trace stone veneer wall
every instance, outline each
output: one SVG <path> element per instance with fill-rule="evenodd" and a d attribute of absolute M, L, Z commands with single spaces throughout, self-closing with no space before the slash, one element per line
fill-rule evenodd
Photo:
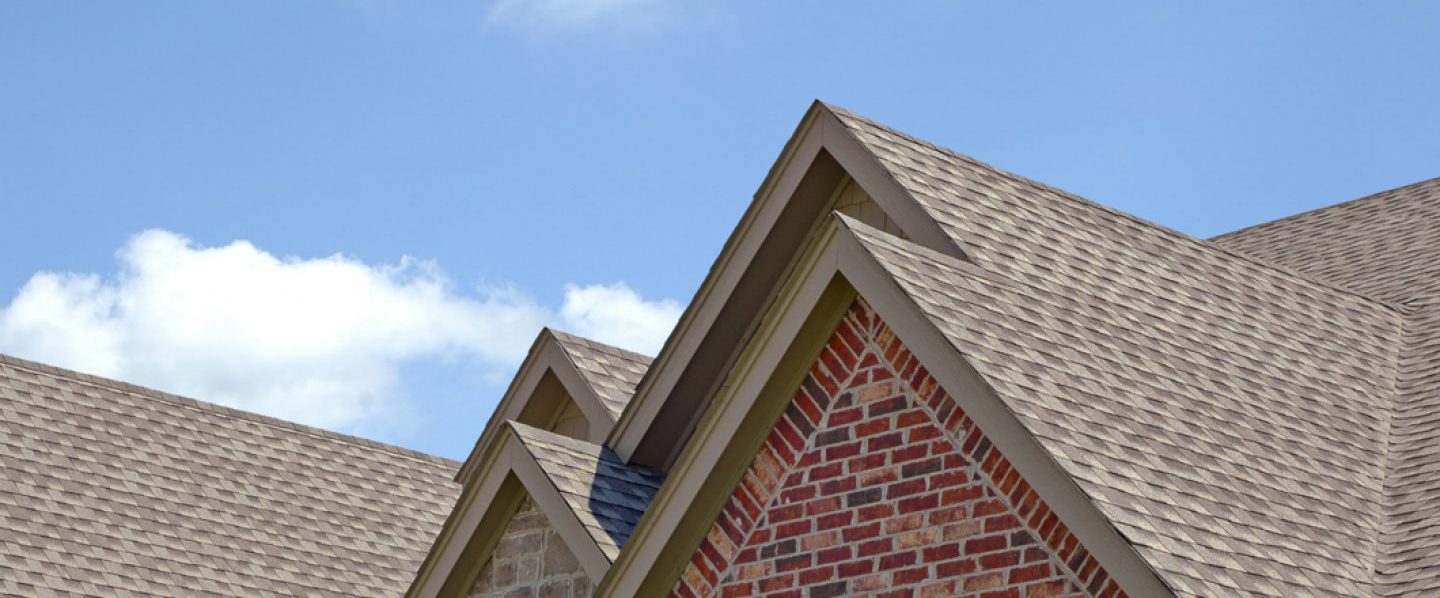
<path fill-rule="evenodd" d="M 592 584 L 575 556 L 528 496 L 521 507 L 507 525 L 502 537 L 490 559 L 486 562 L 468 594 L 469 598 L 589 598 L 592 594 Z"/>
<path fill-rule="evenodd" d="M 1034 598 L 1056 596 L 1123 597 L 1124 593 L 954 401 L 863 301 L 857 301 L 838 327 L 686 567 L 672 594 L 676 596 L 940 596 L 961 595 L 988 598 Z"/>

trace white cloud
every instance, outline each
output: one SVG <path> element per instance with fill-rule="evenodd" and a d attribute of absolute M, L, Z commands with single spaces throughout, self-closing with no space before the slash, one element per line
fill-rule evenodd
<path fill-rule="evenodd" d="M 601 24 L 630 27 L 651 24 L 658 16 L 663 4 L 662 0 L 495 0 L 488 11 L 487 18 L 490 23 L 510 25 L 533 29 L 572 29 Z"/>
<path fill-rule="evenodd" d="M 381 421 L 400 410 L 399 368 L 405 362 L 424 359 L 467 359 L 490 374 L 508 373 L 521 359 L 541 326 L 551 325 L 634 350 L 654 353 L 668 334 L 682 309 L 674 300 L 648 301 L 624 284 L 567 286 L 562 306 L 554 311 L 515 287 L 487 287 L 460 293 L 433 263 L 406 258 L 394 265 L 371 265 L 340 255 L 314 259 L 279 258 L 241 240 L 222 247 L 200 247 L 172 231 L 152 230 L 133 237 L 117 254 L 120 269 L 113 275 L 41 272 L 33 276 L 0 313 L 0 351 L 54 364 L 315 425 L 352 429 Z"/>

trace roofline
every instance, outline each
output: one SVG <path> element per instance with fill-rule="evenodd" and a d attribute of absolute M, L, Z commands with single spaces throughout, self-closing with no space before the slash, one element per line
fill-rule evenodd
<path fill-rule="evenodd" d="M 488 558 L 466 554 L 478 532 L 495 536 L 481 540 L 495 540 L 513 514 L 497 511 L 518 504 L 515 496 L 508 496 L 505 486 L 506 479 L 518 481 L 520 491 L 527 493 L 577 558 L 592 582 L 598 584 L 610 567 L 609 559 L 565 501 L 559 490 L 550 479 L 507 421 L 501 426 L 480 456 L 483 464 L 466 486 L 428 552 L 405 595 L 413 598 L 453 598 L 443 594 L 456 583 L 451 577 L 459 565 L 481 566 Z M 485 541 L 491 545 L 479 548 L 487 556 L 495 547 L 493 542 Z"/>
<path fill-rule="evenodd" d="M 1207 250 L 1220 252 L 1229 257 L 1249 263 L 1321 290 L 1383 307 L 1399 313 L 1407 311 L 1403 306 L 1387 302 L 1273 263 L 1263 261 L 1210 240 L 1196 237 L 1173 228 L 1059 188 L 1001 168 L 941 145 L 933 143 L 879 123 L 839 107 L 835 110 L 915 144 L 927 147 L 958 160 L 975 165 L 1007 178 L 1053 193 L 1058 197 L 1114 216 L 1165 234 L 1178 241 L 1197 244 Z"/>
<path fill-rule="evenodd" d="M 553 330 L 547 327 L 538 334 L 527 355 L 476 441 L 469 456 L 459 467 L 455 477 L 456 482 L 467 484 L 477 469 L 479 456 L 488 442 L 497 434 L 496 430 L 508 420 L 517 420 L 534 395 L 535 390 L 547 372 L 553 372 L 589 423 L 588 440 L 599 444 L 609 434 L 614 424 L 614 417 L 582 375 L 570 355 L 556 337 Z"/>
<path fill-rule="evenodd" d="M 1252 230 L 1271 226 L 1302 218 L 1315 216 L 1322 212 L 1348 207 L 1355 204 L 1377 199 L 1386 195 L 1407 190 L 1411 188 L 1433 183 L 1440 183 L 1440 177 L 1433 177 L 1398 186 L 1363 196 L 1284 216 L 1268 221 L 1261 222 L 1209 237 L 1207 240 L 1214 242 L 1220 242 L 1224 237 L 1236 236 Z"/>
<path fill-rule="evenodd" d="M 716 488 L 730 488 L 750 459 L 736 459 L 726 451 L 756 425 L 752 414 L 776 410 L 762 403 L 786 400 L 793 390 L 770 385 L 776 374 L 785 375 L 780 365 L 804 349 L 793 342 L 809 318 L 823 308 L 829 290 L 837 280 L 865 299 L 1008 459 L 1127 594 L 1138 596 L 1164 596 L 1174 594 L 978 373 L 866 249 L 850 227 L 864 226 L 839 217 L 832 218 L 819 242 L 807 253 L 801 273 L 787 282 L 781 299 L 766 311 L 760 330 L 728 377 L 723 391 L 714 401 L 605 579 L 596 589 L 596 596 L 626 596 L 669 589 L 704 532 L 689 528 L 708 525 L 726 496 Z M 962 270 L 974 267 L 955 259 Z"/>
<path fill-rule="evenodd" d="M 670 336 L 637 387 L 635 393 L 605 443 L 628 463 L 635 459 L 652 426 L 716 324 L 722 311 L 742 289 L 746 282 L 763 285 L 768 298 L 760 300 L 754 312 L 763 312 L 774 299 L 772 292 L 789 276 L 807 241 L 795 238 L 798 248 L 791 254 L 762 256 L 763 243 L 769 239 L 806 178 L 824 154 L 830 157 L 897 223 L 906 235 L 929 248 L 964 259 L 964 250 L 952 240 L 840 120 L 834 108 L 817 100 L 812 104 L 768 172 L 756 194 Z M 788 264 L 773 281 L 746 281 L 747 268 L 759 258 Z M 679 452 L 681 442 L 669 447 L 667 460 L 645 463 L 665 470 Z M 740 335 L 740 345 L 753 333 L 754 321 L 729 323 L 747 333 Z M 824 211 L 803 225 L 813 233 L 824 219 Z M 702 405 L 716 389 L 712 386 L 686 395 L 698 395 Z M 728 361 L 731 365 L 740 347 L 733 347 Z M 668 430 L 682 437 L 688 430 Z M 723 377 L 726 367 L 720 367 L 717 376 Z"/>
<path fill-rule="evenodd" d="M 452 469 L 458 468 L 460 463 L 450 459 L 353 435 L 328 430 L 250 411 L 199 400 L 147 387 L 25 359 L 0 353 L 0 363 L 43 375 L 68 379 L 79 383 L 143 397 L 147 399 L 162 401 L 182 408 L 223 415 L 278 429 L 315 437 L 383 451 L 397 456 L 430 463 Z"/>

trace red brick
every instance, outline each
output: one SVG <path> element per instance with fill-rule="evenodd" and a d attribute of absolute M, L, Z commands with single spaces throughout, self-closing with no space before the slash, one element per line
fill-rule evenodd
<path fill-rule="evenodd" d="M 855 516 L 855 511 L 842 511 L 819 517 L 816 521 L 816 530 L 829 530 L 849 525 L 853 520 Z"/>
<path fill-rule="evenodd" d="M 799 584 L 803 586 L 810 585 L 829 580 L 834 578 L 836 574 L 836 568 L 832 566 L 822 566 L 805 570 L 798 573 L 797 579 Z"/>
<path fill-rule="evenodd" d="M 922 553 L 924 562 L 930 563 L 957 558 L 960 554 L 960 548 L 958 544 L 953 542 L 925 548 Z"/>
<path fill-rule="evenodd" d="M 891 427 L 890 419 L 875 419 L 858 424 L 855 428 L 855 437 L 861 438 L 889 431 Z M 857 410 L 861 408 L 854 408 Z"/>
<path fill-rule="evenodd" d="M 812 523 L 808 520 L 800 520 L 779 525 L 775 529 L 775 536 L 777 539 L 790 537 L 812 532 Z"/>
<path fill-rule="evenodd" d="M 881 320 L 858 300 L 809 372 L 689 563 L 672 593 L 677 596 L 837 596 L 861 593 L 881 596 L 954 595 L 1038 598 L 1082 592 L 1115 598 L 1125 596 L 1019 473 Z M 1075 575 L 1086 587 L 1065 583 L 1063 575 Z M 884 362 L 868 347 L 885 347 Z M 964 440 L 952 442 L 945 430 Z"/>
<path fill-rule="evenodd" d="M 866 575 L 874 571 L 875 561 L 870 559 L 865 559 L 840 563 L 837 567 L 838 574 L 843 578 L 852 578 L 862 575 Z"/>
<path fill-rule="evenodd" d="M 1053 580 L 1030 585 L 1025 588 L 1025 598 L 1049 598 L 1062 595 L 1065 591 L 1065 582 L 1062 580 Z"/>
<path fill-rule="evenodd" d="M 995 552 L 981 555 L 978 559 L 978 564 L 981 569 L 991 570 L 1004 569 L 1018 564 L 1020 560 L 1020 551 Z"/>
<path fill-rule="evenodd" d="M 984 537 L 967 540 L 964 548 L 965 554 L 979 554 L 1003 549 L 1007 547 L 1007 541 L 1005 535 L 993 535 Z"/>
<path fill-rule="evenodd" d="M 773 592 L 793 587 L 796 575 L 790 574 L 763 579 L 759 583 L 759 590 L 766 592 Z"/>
<path fill-rule="evenodd" d="M 907 567 L 915 564 L 917 560 L 917 554 L 913 551 L 908 552 L 894 553 L 880 558 L 878 565 L 881 570 L 890 570 L 902 567 Z"/>
<path fill-rule="evenodd" d="M 924 566 L 899 570 L 894 573 L 894 583 L 898 584 L 911 584 L 926 580 L 929 576 L 929 568 Z"/>
<path fill-rule="evenodd" d="M 857 548 L 856 554 L 861 557 L 877 555 L 889 552 L 893 549 L 894 542 L 892 538 L 886 537 L 860 543 Z"/>
<path fill-rule="evenodd" d="M 816 556 L 816 564 L 831 564 L 851 558 L 852 552 L 851 546 L 847 545 L 843 545 L 819 551 Z"/>

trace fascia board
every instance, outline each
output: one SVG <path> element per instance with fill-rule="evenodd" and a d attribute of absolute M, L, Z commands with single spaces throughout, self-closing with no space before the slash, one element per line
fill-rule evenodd
<path fill-rule="evenodd" d="M 503 422 L 512 418 L 523 409 L 525 400 L 518 397 L 531 397 L 546 369 L 537 363 L 545 352 L 547 345 L 554 345 L 555 341 L 547 330 L 542 330 L 537 336 L 531 347 L 497 406 L 487 421 L 470 454 L 462 464 L 456 475 L 456 481 L 462 484 L 468 484 L 469 479 L 474 476 L 480 462 L 480 457 L 488 447 Z"/>
<path fill-rule="evenodd" d="M 979 374 L 964 355 L 930 320 L 849 231 L 836 246 L 841 274 L 854 285 L 902 342 L 1010 462 L 1015 469 L 1106 570 L 1119 586 L 1132 596 L 1170 596 L 1174 595 L 1124 537 Z"/>
<path fill-rule="evenodd" d="M 516 458 L 512 463 L 514 473 L 521 481 L 535 502 L 552 526 L 579 560 L 594 584 L 598 584 L 603 579 L 611 565 L 610 561 L 571 508 L 552 481 L 528 450 L 521 447 Z"/>
<path fill-rule="evenodd" d="M 734 436 L 790 343 L 779 340 L 792 338 L 830 281 L 838 275 L 850 284 L 871 306 L 994 443 L 1118 583 L 1132 596 L 1173 596 L 1173 592 L 1162 583 L 1151 568 L 1030 433 L 964 358 L 836 217 L 824 243 L 786 301 L 775 305 L 777 312 L 767 315 L 766 341 L 753 343 L 733 373 L 729 384 L 713 404 L 604 581 L 597 588 L 596 596 L 630 596 L 640 591 L 653 575 L 678 576 L 679 572 L 654 570 L 671 537 L 696 501 L 719 501 L 726 497 L 700 496 L 700 490 L 716 467 L 730 439 Z"/>
<path fill-rule="evenodd" d="M 823 105 L 816 101 L 803 119 L 755 195 L 754 201 L 728 239 L 715 263 L 639 385 L 634 396 L 605 443 L 623 460 L 629 461 L 688 363 L 775 223 L 822 147 Z"/>
<path fill-rule="evenodd" d="M 566 350 L 552 338 L 552 344 L 541 354 L 542 364 L 555 374 L 589 423 L 589 435 L 587 441 L 598 444 L 603 442 L 614 425 L 614 417 L 584 378 Z M 516 410 L 514 414 L 506 419 L 517 419 L 520 410 Z"/>
<path fill-rule="evenodd" d="M 818 154 L 823 150 L 829 153 L 851 177 L 913 241 L 956 258 L 966 259 L 965 252 L 903 187 L 829 107 L 817 101 L 757 192 L 755 202 L 732 234 L 715 265 L 640 384 L 631 403 L 605 442 L 623 459 L 629 462 L 686 368 L 752 260 Z"/>
<path fill-rule="evenodd" d="M 738 363 L 731 379 L 739 381 L 733 386 L 727 386 L 705 416 L 647 511 L 642 517 L 612 568 L 612 573 L 596 590 L 596 596 L 633 596 L 638 594 L 665 548 L 671 532 L 681 526 L 689 506 L 701 498 L 700 494 L 709 472 L 714 470 L 729 439 L 737 433 L 745 416 L 775 367 L 789 348 L 789 342 L 757 342 L 750 347 L 761 347 L 760 351 L 751 351 Z M 761 328 L 764 339 L 791 339 L 798 333 L 808 314 L 815 308 L 837 269 L 836 258 L 830 242 L 838 228 L 830 227 L 813 248 L 813 257 L 806 261 L 804 270 L 792 280 L 793 284 L 772 313 L 777 316 Z"/>
<path fill-rule="evenodd" d="M 485 426 L 470 455 L 462 465 L 455 479 L 464 485 L 474 473 L 476 456 L 482 452 L 485 445 L 506 420 L 518 420 L 547 370 L 554 373 L 589 422 L 587 441 L 598 443 L 604 440 L 614 425 L 613 416 L 582 376 L 564 348 L 554 336 L 547 329 L 539 335 L 535 344 Z"/>
<path fill-rule="evenodd" d="M 519 442 L 508 430 L 508 425 L 489 446 L 479 457 L 479 473 L 471 483 L 466 485 L 459 500 L 449 515 L 406 594 L 409 598 L 433 598 L 437 596 L 450 575 L 487 510 L 491 507 L 506 477 L 510 473 L 515 451 L 524 450 L 515 445 Z"/>
<path fill-rule="evenodd" d="M 448 518 L 406 595 L 412 598 L 436 598 L 454 570 L 481 521 L 496 502 L 497 495 L 507 476 L 514 475 L 579 561 L 595 585 L 602 580 L 610 566 L 609 560 L 566 502 L 552 482 L 507 423 L 499 429 L 472 484 L 468 485 Z"/>
<path fill-rule="evenodd" d="M 866 193 L 897 224 L 910 240 L 933 250 L 962 259 L 967 259 L 963 250 L 939 225 L 880 162 L 873 152 L 869 151 L 835 113 L 826 107 L 818 117 L 823 123 L 823 146 Z"/>

